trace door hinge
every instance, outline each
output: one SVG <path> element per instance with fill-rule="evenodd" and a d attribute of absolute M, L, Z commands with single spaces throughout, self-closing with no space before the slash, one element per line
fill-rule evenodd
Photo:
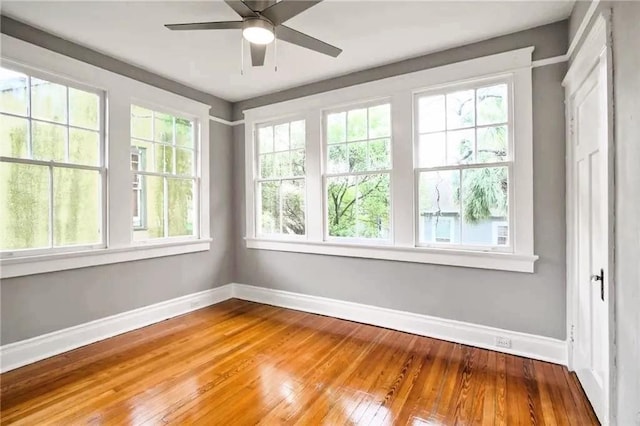
<path fill-rule="evenodd" d="M 574 343 L 574 335 L 575 325 L 572 324 L 570 330 L 570 342 L 573 343 Z"/>

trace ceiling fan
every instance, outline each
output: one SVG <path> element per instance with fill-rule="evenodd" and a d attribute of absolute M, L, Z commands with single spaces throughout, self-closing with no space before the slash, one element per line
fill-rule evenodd
<path fill-rule="evenodd" d="M 230 6 L 242 19 L 242 21 L 231 21 L 173 24 L 164 25 L 171 30 L 202 30 L 241 29 L 243 38 L 250 42 L 251 57 L 253 66 L 262 66 L 264 63 L 267 45 L 273 42 L 275 38 L 321 53 L 334 57 L 338 56 L 343 50 L 286 26 L 282 24 L 323 0 L 310 0 L 306 1 L 294 0 L 282 0 L 278 2 L 274 0 L 225 0 L 226 4 Z"/>

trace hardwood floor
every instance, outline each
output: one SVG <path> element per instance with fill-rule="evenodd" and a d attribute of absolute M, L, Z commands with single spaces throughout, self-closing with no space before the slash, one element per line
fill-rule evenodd
<path fill-rule="evenodd" d="M 1 423 L 35 425 L 115 424 L 216 424 L 233 425 L 256 424 L 403 424 L 421 425 L 484 424 L 498 425 L 555 424 L 590 425 L 597 421 L 576 379 L 562 366 L 341 320 L 237 300 L 229 301 L 100 342 L 6 373 L 1 376 Z"/>

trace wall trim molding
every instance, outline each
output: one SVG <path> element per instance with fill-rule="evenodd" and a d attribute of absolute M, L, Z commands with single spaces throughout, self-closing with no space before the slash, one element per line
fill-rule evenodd
<path fill-rule="evenodd" d="M 244 124 L 244 119 L 233 121 L 229 121 L 222 118 L 216 116 L 210 115 L 209 118 L 212 121 L 227 125 L 228 126 L 232 126 L 232 127 L 237 125 Z"/>
<path fill-rule="evenodd" d="M 448 319 L 328 298 L 235 283 L 222 286 L 158 303 L 9 344 L 0 347 L 0 372 L 5 372 L 93 343 L 234 298 L 383 327 L 409 333 L 559 364 L 567 365 L 567 342 L 561 340 Z M 495 346 L 496 336 L 510 339 L 512 346 L 508 348 Z"/>
<path fill-rule="evenodd" d="M 0 347 L 0 372 L 5 372 L 65 352 L 102 340 L 137 329 L 211 305 L 219 303 L 232 297 L 232 285 L 228 284 L 222 286 L 176 298 L 92 321 L 82 324 L 9 344 Z"/>
<path fill-rule="evenodd" d="M 453 320 L 334 299 L 235 283 L 233 283 L 233 297 L 244 300 L 333 317 L 377 326 L 477 347 L 559 364 L 566 365 L 567 359 L 567 342 L 562 340 Z M 496 336 L 511 338 L 512 348 L 506 348 L 495 346 Z"/>

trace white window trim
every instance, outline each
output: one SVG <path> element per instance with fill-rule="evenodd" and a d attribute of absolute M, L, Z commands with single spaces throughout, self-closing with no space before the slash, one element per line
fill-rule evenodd
<path fill-rule="evenodd" d="M 538 257 L 534 255 L 533 220 L 532 79 L 531 73 L 533 46 L 393 77 L 252 109 L 245 110 L 245 138 L 246 244 L 248 248 L 438 264 L 534 273 L 534 264 Z M 514 173 L 512 184 L 514 191 L 510 206 L 514 213 L 512 227 L 512 252 L 480 251 L 417 246 L 414 198 L 413 119 L 414 94 L 444 86 L 493 77 L 506 74 L 513 79 L 514 95 Z M 323 168 L 322 111 L 380 99 L 391 99 L 392 121 L 392 228 L 391 244 L 328 241 L 324 235 Z M 254 163 L 254 128 L 256 123 L 277 119 L 294 114 L 306 120 L 307 210 L 307 236 L 301 241 L 287 241 L 257 238 L 255 230 Z"/>
<path fill-rule="evenodd" d="M 40 255 L 3 258 L 0 262 L 0 276 L 6 278 L 113 263 L 209 250 L 210 246 L 209 193 L 209 112 L 210 106 L 163 90 L 2 34 L 0 39 L 2 49 L 0 61 L 49 74 L 98 90 L 104 91 L 106 95 L 106 150 L 107 182 L 105 245 L 101 247 L 67 248 L 60 252 L 50 252 Z M 138 242 L 132 242 L 132 209 L 124 206 L 130 206 L 131 198 L 130 139 L 130 107 L 133 102 L 194 120 L 197 127 L 193 132 L 197 137 L 197 152 L 196 165 L 200 181 L 199 199 L 200 207 L 198 215 L 199 236 L 184 238 L 171 238 Z"/>

